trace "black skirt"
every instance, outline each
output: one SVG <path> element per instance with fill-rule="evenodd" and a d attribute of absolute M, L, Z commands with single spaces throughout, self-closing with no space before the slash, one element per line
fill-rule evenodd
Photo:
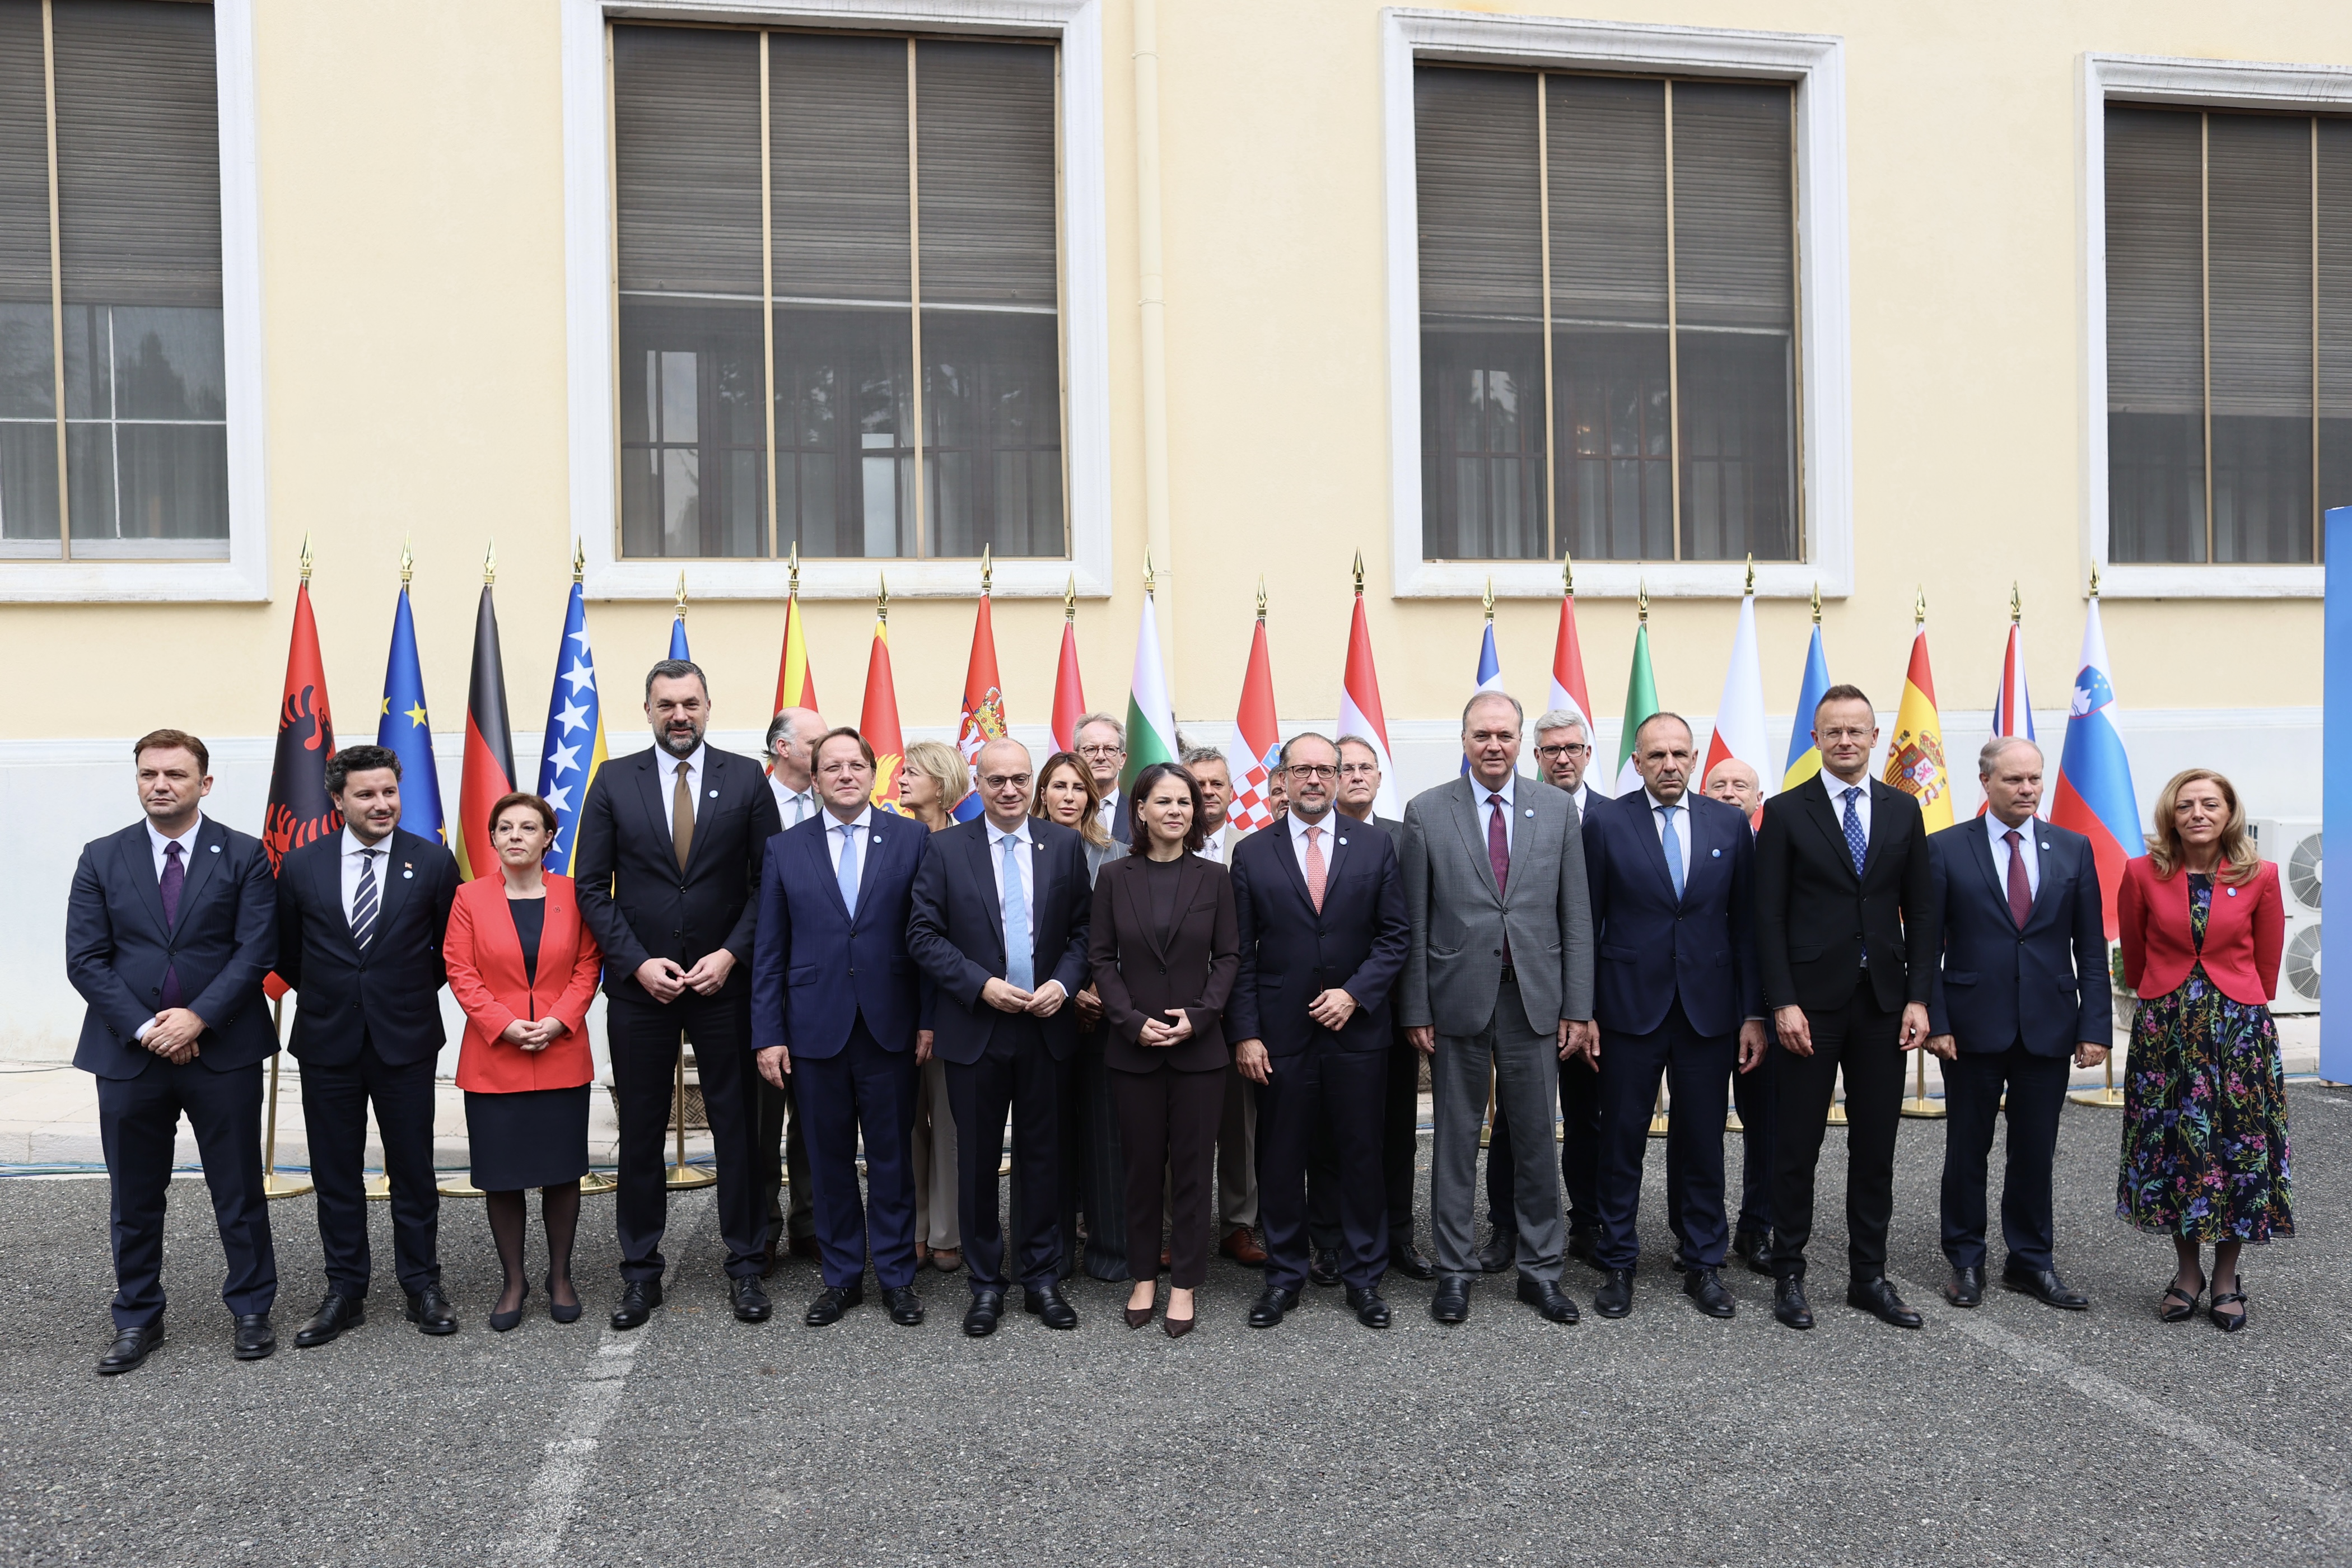
<path fill-rule="evenodd" d="M 564 1184 L 580 1179 L 588 1171 L 587 1134 L 591 1085 L 501 1094 L 467 1090 L 465 1097 L 469 1140 L 472 1185 L 488 1193 Z"/>

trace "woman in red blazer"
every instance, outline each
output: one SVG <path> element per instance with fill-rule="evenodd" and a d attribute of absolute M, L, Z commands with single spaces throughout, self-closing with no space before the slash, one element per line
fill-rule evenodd
<path fill-rule="evenodd" d="M 2187 1321 L 2209 1283 L 2200 1249 L 2213 1245 L 2209 1317 L 2225 1332 L 2244 1327 L 2246 1297 L 2237 1271 L 2241 1247 L 2294 1233 L 2288 1133 L 2278 1033 L 2266 1004 L 2275 991 L 2284 939 L 2284 912 L 2276 867 L 2262 860 L 2233 786 L 2217 772 L 2192 768 L 2170 779 L 2158 799 L 2147 856 L 2127 862 L 2118 900 L 2125 982 L 2140 997 L 2131 1029 L 2117 1213 L 2145 1230 L 2172 1237 L 2179 1266 L 2158 1307 L 2162 1321 Z"/>
<path fill-rule="evenodd" d="M 467 1018 L 456 1081 L 465 1092 L 474 1185 L 481 1189 L 506 1279 L 488 1325 L 499 1332 L 517 1326 L 529 1289 L 523 1264 L 526 1189 L 540 1186 L 551 1263 L 547 1280 L 551 1314 L 559 1323 L 577 1321 L 582 1310 L 569 1268 L 587 1159 L 587 1128 L 592 1066 L 585 1016 L 599 982 L 603 953 L 581 920 L 572 879 L 541 868 L 558 825 L 552 807 L 538 795 L 518 793 L 503 796 L 490 810 L 489 832 L 501 875 L 478 877 L 457 890 L 444 943 L 450 989 Z"/>

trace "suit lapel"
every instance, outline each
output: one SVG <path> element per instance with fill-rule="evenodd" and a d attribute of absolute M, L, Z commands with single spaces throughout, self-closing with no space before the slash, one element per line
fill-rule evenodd
<path fill-rule="evenodd" d="M 1968 833 L 1970 858 L 1981 873 L 1997 904 L 2003 909 L 2007 909 L 2007 889 L 1996 864 L 1992 851 L 1990 827 L 1982 817 Z"/>
<path fill-rule="evenodd" d="M 326 852 L 316 857 L 314 894 L 322 908 L 334 912 L 334 919 L 325 923 L 342 951 L 356 957 L 358 949 L 352 936 L 349 907 L 343 902 L 341 888 L 341 858 L 344 848 L 344 831 L 340 829 L 330 837 L 320 841 L 329 847 Z M 379 896 L 379 924 L 381 920 L 381 890 Z"/>
<path fill-rule="evenodd" d="M 1128 903 L 1129 921 L 1132 927 L 1144 934 L 1147 943 L 1164 964 L 1168 954 L 1166 934 L 1159 931 L 1151 921 L 1148 897 L 1144 886 L 1144 877 L 1139 869 L 1118 878 L 1122 895 Z M 1139 866 L 1146 857 L 1130 857 Z"/>
<path fill-rule="evenodd" d="M 225 843 L 226 831 L 208 818 L 201 819 L 196 832 L 189 838 L 188 860 L 180 907 L 181 920 L 184 921 L 221 856 L 213 850 Z"/>
<path fill-rule="evenodd" d="M 1859 882 L 1859 876 L 1853 871 L 1851 852 L 1846 843 L 1837 811 L 1818 775 L 1799 787 L 1804 792 L 1806 813 L 1822 834 L 1838 864 Z M 1874 826 L 1876 815 L 1874 810 Z"/>
<path fill-rule="evenodd" d="M 1281 852 L 1278 857 L 1288 885 L 1295 892 L 1300 903 L 1310 914 L 1315 912 L 1313 901 L 1291 840 L 1287 817 L 1279 819 L 1265 832 L 1279 835 Z M 1333 879 L 1334 863 L 1326 852 L 1327 897 Z M 1325 818 L 1326 826 L 1335 819 L 1334 814 Z M 1336 843 L 1336 835 L 1328 835 L 1332 842 Z"/>
<path fill-rule="evenodd" d="M 825 896 L 833 904 L 845 921 L 851 921 L 850 911 L 840 892 L 838 877 L 828 843 L 828 836 L 837 831 L 841 825 L 829 812 L 822 812 L 818 819 L 819 830 L 808 836 L 804 853 L 813 858 L 814 879 L 824 887 Z M 864 858 L 860 858 L 860 872 L 862 888 Z"/>
<path fill-rule="evenodd" d="M 378 867 L 379 892 L 379 912 L 376 928 L 379 933 L 389 930 L 414 883 L 413 872 L 420 838 L 397 829 L 381 846 L 384 851 Z"/>
<path fill-rule="evenodd" d="M 1348 820 L 1335 811 L 1326 816 L 1324 826 L 1329 830 L 1323 836 L 1327 844 L 1326 889 L 1326 905 L 1339 887 L 1344 860 L 1354 852 L 1344 835 L 1342 826 Z M 1283 858 L 1297 876 L 1301 892 L 1305 892 L 1305 879 L 1296 855 L 1286 853 Z M 1313 910 L 1311 898 L 1307 905 Z"/>
<path fill-rule="evenodd" d="M 1009 952 L 1005 944 L 1003 930 L 1003 900 L 996 895 L 996 873 L 994 858 L 991 853 L 989 831 L 982 818 L 982 826 L 977 834 L 966 833 L 966 852 L 974 873 L 983 906 L 990 909 L 993 917 L 985 922 L 994 939 L 1000 957 L 1009 965 Z M 1032 888 L 1036 888 L 1039 882 L 1034 851 L 1029 869 Z M 1036 921 L 1032 918 L 1033 938 Z"/>
<path fill-rule="evenodd" d="M 1644 858 L 1672 903 L 1679 903 L 1674 892 L 1672 874 L 1655 821 L 1655 809 L 1646 794 L 1627 798 L 1623 805 L 1622 822 L 1633 830 Z M 1694 874 L 1697 866 L 1695 812 L 1685 809 L 1683 813 L 1682 836 L 1692 840 L 1693 848 L 1692 866 Z M 1685 878 L 1685 894 L 1688 891 L 1690 876 Z"/>
<path fill-rule="evenodd" d="M 1881 858 L 1884 846 L 1891 832 L 1889 815 L 1885 808 L 1893 801 L 1903 796 L 1904 793 L 1875 780 L 1866 780 L 1872 808 L 1871 827 L 1868 835 L 1862 877 L 1864 880 Z M 1843 828 L 1841 825 L 1840 838 L 1843 844 Z"/>
<path fill-rule="evenodd" d="M 172 928 L 164 919 L 160 890 L 160 880 L 153 865 L 152 846 L 143 823 L 128 831 L 118 843 L 118 851 L 157 932 L 167 938 L 172 934 Z"/>
<path fill-rule="evenodd" d="M 650 751 L 639 754 L 638 772 L 639 795 L 647 820 L 649 840 L 662 845 L 661 854 L 674 868 L 676 856 L 669 849 L 671 838 L 667 808 L 662 795 L 661 763 L 669 755 L 657 742 Z"/>
<path fill-rule="evenodd" d="M 1454 785 L 1454 795 L 1458 807 L 1454 815 L 1477 876 L 1499 905 L 1503 901 L 1504 889 L 1497 884 L 1487 851 L 1486 826 L 1482 819 L 1484 807 L 1478 797 L 1481 793 L 1474 781 L 1462 780 Z"/>
<path fill-rule="evenodd" d="M 720 752 L 706 746 L 702 787 L 696 800 L 697 830 L 690 844 L 687 871 L 688 878 L 704 862 L 707 837 L 699 828 L 715 817 L 716 810 L 722 803 L 720 796 L 724 787 L 725 762 Z"/>

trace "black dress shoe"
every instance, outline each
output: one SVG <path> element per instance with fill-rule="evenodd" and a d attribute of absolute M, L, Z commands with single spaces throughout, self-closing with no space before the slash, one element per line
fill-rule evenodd
<path fill-rule="evenodd" d="M 625 1280 L 620 1297 L 611 1316 L 611 1326 L 616 1331 L 629 1331 L 640 1327 L 648 1320 L 651 1310 L 663 1303 L 662 1285 L 658 1279 Z"/>
<path fill-rule="evenodd" d="M 730 1303 L 737 1320 L 748 1323 L 767 1321 L 772 1311 L 772 1303 L 756 1276 L 730 1278 Z"/>
<path fill-rule="evenodd" d="M 2011 1267 L 2004 1268 L 2001 1283 L 2009 1290 L 2030 1295 L 2051 1307 L 2065 1310 L 2087 1310 L 2089 1304 L 2086 1297 L 2064 1284 L 2053 1269 L 2030 1270 Z"/>
<path fill-rule="evenodd" d="M 1980 1267 L 1955 1268 L 1942 1292 L 1946 1300 L 1956 1308 L 1974 1309 L 1981 1303 L 1983 1289 L 1983 1272 Z"/>
<path fill-rule="evenodd" d="M 1805 1294 L 1801 1279 L 1796 1276 L 1787 1276 L 1777 1279 L 1773 1310 L 1775 1318 L 1785 1325 L 1796 1330 L 1811 1330 L 1815 1321 Z"/>
<path fill-rule="evenodd" d="M 265 1359 L 274 1352 L 276 1342 L 274 1331 L 267 1312 L 237 1315 L 235 1320 L 234 1359 L 244 1361 Z"/>
<path fill-rule="evenodd" d="M 329 1342 L 349 1329 L 360 1326 L 364 1321 L 364 1299 L 331 1290 L 323 1297 L 318 1310 L 298 1329 L 294 1342 L 298 1348 L 310 1348 Z"/>
<path fill-rule="evenodd" d="M 1351 1288 L 1346 1292 L 1347 1306 L 1355 1312 L 1359 1322 L 1372 1329 L 1387 1329 L 1392 1321 L 1390 1305 L 1374 1289 Z"/>
<path fill-rule="evenodd" d="M 973 1292 L 970 1305 L 962 1321 L 962 1331 L 969 1337 L 985 1337 L 996 1331 L 1003 1310 L 1003 1291 L 992 1289 L 982 1289 Z"/>
<path fill-rule="evenodd" d="M 1771 1276 L 1771 1238 L 1769 1230 L 1747 1229 L 1738 1232 L 1734 1237 L 1733 1251 L 1745 1264 L 1750 1271 L 1768 1277 Z"/>
<path fill-rule="evenodd" d="M 460 1325 L 440 1285 L 427 1284 L 423 1289 L 408 1293 L 405 1315 L 409 1321 L 417 1324 L 421 1332 L 432 1336 L 443 1336 L 457 1333 Z"/>
<path fill-rule="evenodd" d="M 1297 1308 L 1300 1294 L 1295 1289 L 1269 1286 L 1265 1288 L 1249 1312 L 1247 1321 L 1251 1328 L 1264 1329 L 1278 1326 L 1287 1312 Z"/>
<path fill-rule="evenodd" d="M 1489 1274 L 1499 1273 L 1512 1267 L 1517 1258 L 1517 1238 L 1516 1232 L 1497 1232 L 1477 1256 L 1478 1265 L 1482 1272 Z"/>
<path fill-rule="evenodd" d="M 1435 1264 L 1409 1238 L 1400 1245 L 1392 1240 L 1389 1257 L 1390 1267 L 1413 1279 L 1424 1280 L 1435 1278 Z"/>
<path fill-rule="evenodd" d="M 918 1326 L 923 1321 L 925 1310 L 918 1294 L 911 1286 L 883 1289 L 883 1299 L 892 1322 L 899 1326 Z"/>
<path fill-rule="evenodd" d="M 1048 1329 L 1062 1331 L 1076 1329 L 1078 1315 L 1061 1294 L 1056 1283 L 1049 1283 L 1041 1289 L 1024 1290 L 1024 1310 L 1032 1315 L 1038 1316 Z"/>
<path fill-rule="evenodd" d="M 1849 1306 L 1869 1312 L 1892 1326 L 1915 1330 L 1923 1327 L 1924 1320 L 1920 1314 L 1906 1306 L 1886 1279 L 1881 1277 L 1874 1279 L 1853 1281 L 1849 1286 L 1846 1300 Z"/>
<path fill-rule="evenodd" d="M 1535 1310 L 1549 1321 L 1564 1324 L 1574 1324 L 1580 1321 L 1580 1312 L 1575 1303 L 1561 1291 L 1557 1282 L 1539 1280 L 1522 1276 L 1517 1283 L 1517 1293 L 1518 1300 Z"/>
<path fill-rule="evenodd" d="M 1339 1263 L 1336 1252 L 1317 1247 L 1313 1252 L 1307 1273 L 1309 1280 L 1315 1285 L 1327 1288 L 1338 1285 L 1339 1281 Z"/>
<path fill-rule="evenodd" d="M 1605 1319 L 1621 1319 L 1630 1313 L 1632 1269 L 1608 1268 L 1595 1294 L 1595 1310 Z"/>
<path fill-rule="evenodd" d="M 804 1313 L 804 1321 L 808 1326 L 824 1327 L 836 1323 L 847 1310 L 861 1304 L 864 1299 L 863 1279 L 847 1287 L 825 1287 Z"/>
<path fill-rule="evenodd" d="M 163 1325 L 159 1321 L 151 1325 L 119 1330 L 116 1338 L 97 1363 L 96 1371 L 100 1375 L 116 1375 L 137 1368 L 164 1338 Z"/>
<path fill-rule="evenodd" d="M 1430 1312 L 1434 1321 L 1446 1324 L 1459 1324 L 1465 1321 L 1468 1311 L 1470 1282 L 1468 1276 L 1451 1275 L 1442 1278 L 1431 1302 Z"/>
<path fill-rule="evenodd" d="M 1717 1269 L 1703 1267 L 1694 1267 L 1685 1273 L 1683 1290 L 1704 1314 L 1718 1319 L 1730 1319 L 1736 1315 L 1736 1302 L 1720 1279 Z"/>

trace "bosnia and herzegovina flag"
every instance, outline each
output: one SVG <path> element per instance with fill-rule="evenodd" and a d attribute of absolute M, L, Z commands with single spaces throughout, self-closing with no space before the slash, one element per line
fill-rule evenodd
<path fill-rule="evenodd" d="M 2092 843 L 2103 899 L 2106 936 L 2111 942 L 2118 936 L 2118 897 L 2125 862 L 2145 851 L 2127 754 L 2111 717 L 2115 700 L 2096 597 L 2089 602 L 2078 674 L 2075 678 L 2050 821 L 2085 836 Z"/>
<path fill-rule="evenodd" d="M 394 752 L 402 760 L 400 827 L 447 846 L 450 837 L 445 828 L 434 749 L 407 584 L 404 581 L 397 604 L 383 690 L 376 743 Z"/>
<path fill-rule="evenodd" d="M 583 588 L 575 577 L 570 595 L 550 702 L 537 791 L 555 811 L 559 827 L 542 861 L 547 870 L 571 875 L 577 847 L 577 826 L 590 784 L 608 758 L 605 733 L 601 721 L 601 703 L 585 619 Z"/>
<path fill-rule="evenodd" d="M 507 707 L 499 644 L 491 586 L 486 582 L 479 603 L 470 677 L 459 802 L 459 831 L 453 843 L 463 879 L 494 873 L 499 863 L 489 837 L 489 815 L 499 798 L 515 790 L 510 725 Z"/>
<path fill-rule="evenodd" d="M 990 741 L 1007 735 L 1008 730 L 993 642 L 990 595 L 984 590 L 978 602 L 972 644 L 969 658 L 957 742 L 967 765 L 974 770 L 973 787 L 950 808 L 956 821 L 971 821 L 982 816 L 984 808 L 976 774 L 978 752 Z"/>
<path fill-rule="evenodd" d="M 1780 790 L 1786 792 L 1819 775 L 1822 760 L 1813 738 L 1813 717 L 1820 701 L 1831 685 L 1820 625 L 1816 617 L 1801 685 Z"/>

